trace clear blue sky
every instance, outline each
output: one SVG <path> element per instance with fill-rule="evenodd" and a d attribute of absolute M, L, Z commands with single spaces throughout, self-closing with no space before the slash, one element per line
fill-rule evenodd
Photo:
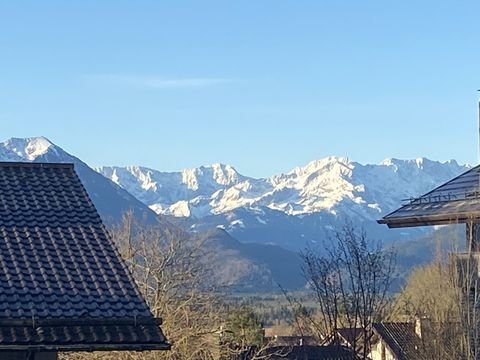
<path fill-rule="evenodd" d="M 480 88 L 480 1 L 341 1 L 337 0 L 293 1 L 264 0 L 236 1 L 85 1 L 42 1 L 0 1 L 0 139 L 43 135 L 91 165 L 113 165 L 140 164 L 163 170 L 173 170 L 217 162 L 230 163 L 243 173 L 255 176 L 268 176 L 328 155 L 346 156 L 361 162 L 378 162 L 387 157 L 410 158 L 424 156 L 438 160 L 456 159 L 461 162 L 477 163 L 476 89 Z"/>

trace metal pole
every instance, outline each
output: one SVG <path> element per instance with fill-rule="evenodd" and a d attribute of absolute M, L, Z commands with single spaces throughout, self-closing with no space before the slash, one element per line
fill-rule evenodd
<path fill-rule="evenodd" d="M 480 96 L 478 99 L 478 154 L 477 152 L 478 160 L 479 165 L 480 163 Z M 480 93 L 480 90 L 476 90 L 479 91 Z"/>

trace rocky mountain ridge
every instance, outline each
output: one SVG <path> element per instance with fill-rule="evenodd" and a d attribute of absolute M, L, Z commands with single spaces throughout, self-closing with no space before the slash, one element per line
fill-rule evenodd
<path fill-rule="evenodd" d="M 414 232 L 423 231 L 419 229 L 387 232 L 385 228 L 376 224 L 375 220 L 398 207 L 406 199 L 420 195 L 467 170 L 470 166 L 458 164 L 455 160 L 439 162 L 423 158 L 411 160 L 388 159 L 378 164 L 363 164 L 339 157 L 327 157 L 293 169 L 287 173 L 264 178 L 253 178 L 238 173 L 232 165 L 216 164 L 174 172 L 164 172 L 139 166 L 119 167 L 100 167 L 98 171 L 135 196 L 159 214 L 177 218 L 178 222 L 190 226 L 191 230 L 221 227 L 240 240 L 278 244 L 293 249 L 301 248 L 308 242 L 317 242 L 323 231 L 348 218 L 376 235 L 390 237 L 410 236 Z"/>
<path fill-rule="evenodd" d="M 259 179 L 241 175 L 230 165 L 216 164 L 174 172 L 164 172 L 139 166 L 117 167 L 102 167 L 95 169 L 100 173 L 131 193 L 158 213 L 180 217 L 194 217 L 199 218 L 224 213 L 243 207 L 265 207 L 283 212 L 289 215 L 303 215 L 324 211 L 333 214 L 338 213 L 338 208 L 344 204 L 358 211 L 367 218 L 374 219 L 397 206 L 401 201 L 420 194 L 468 169 L 468 166 L 460 165 L 454 160 L 439 162 L 423 158 L 411 160 L 388 159 L 377 165 L 364 165 L 345 158 L 330 157 L 314 161 L 302 167 L 298 167 L 287 173 Z"/>

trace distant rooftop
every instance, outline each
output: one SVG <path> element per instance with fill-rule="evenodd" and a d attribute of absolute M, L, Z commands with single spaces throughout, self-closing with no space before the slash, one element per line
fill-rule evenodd
<path fill-rule="evenodd" d="M 387 225 L 391 228 L 449 224 L 459 223 L 463 223 L 480 220 L 480 166 L 477 166 L 419 197 L 407 200 L 403 206 L 380 219 L 378 223 Z"/>
<path fill-rule="evenodd" d="M 421 338 L 415 333 L 415 323 L 374 323 L 373 328 L 375 332 L 386 344 L 394 355 L 396 359 L 403 360 L 427 360 L 421 349 L 424 349 L 424 345 Z"/>

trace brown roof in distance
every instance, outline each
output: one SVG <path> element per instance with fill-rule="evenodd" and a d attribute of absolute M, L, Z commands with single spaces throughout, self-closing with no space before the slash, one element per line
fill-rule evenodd
<path fill-rule="evenodd" d="M 360 339 L 363 335 L 363 329 L 359 328 L 340 328 L 336 330 L 337 334 L 345 341 L 349 344 L 352 344 L 356 341 L 360 340 Z"/>
<path fill-rule="evenodd" d="M 381 224 L 386 224 L 391 228 L 463 223 L 474 220 L 480 220 L 480 166 L 477 166 L 427 193 L 417 198 L 410 199 L 407 203 L 391 213 L 377 221 Z"/>
<path fill-rule="evenodd" d="M 0 350 L 64 351 L 121 350 L 140 350 L 169 349 L 168 344 L 159 326 L 159 321 L 154 318 L 114 246 L 96 210 L 71 164 L 19 163 L 0 163 Z"/>

